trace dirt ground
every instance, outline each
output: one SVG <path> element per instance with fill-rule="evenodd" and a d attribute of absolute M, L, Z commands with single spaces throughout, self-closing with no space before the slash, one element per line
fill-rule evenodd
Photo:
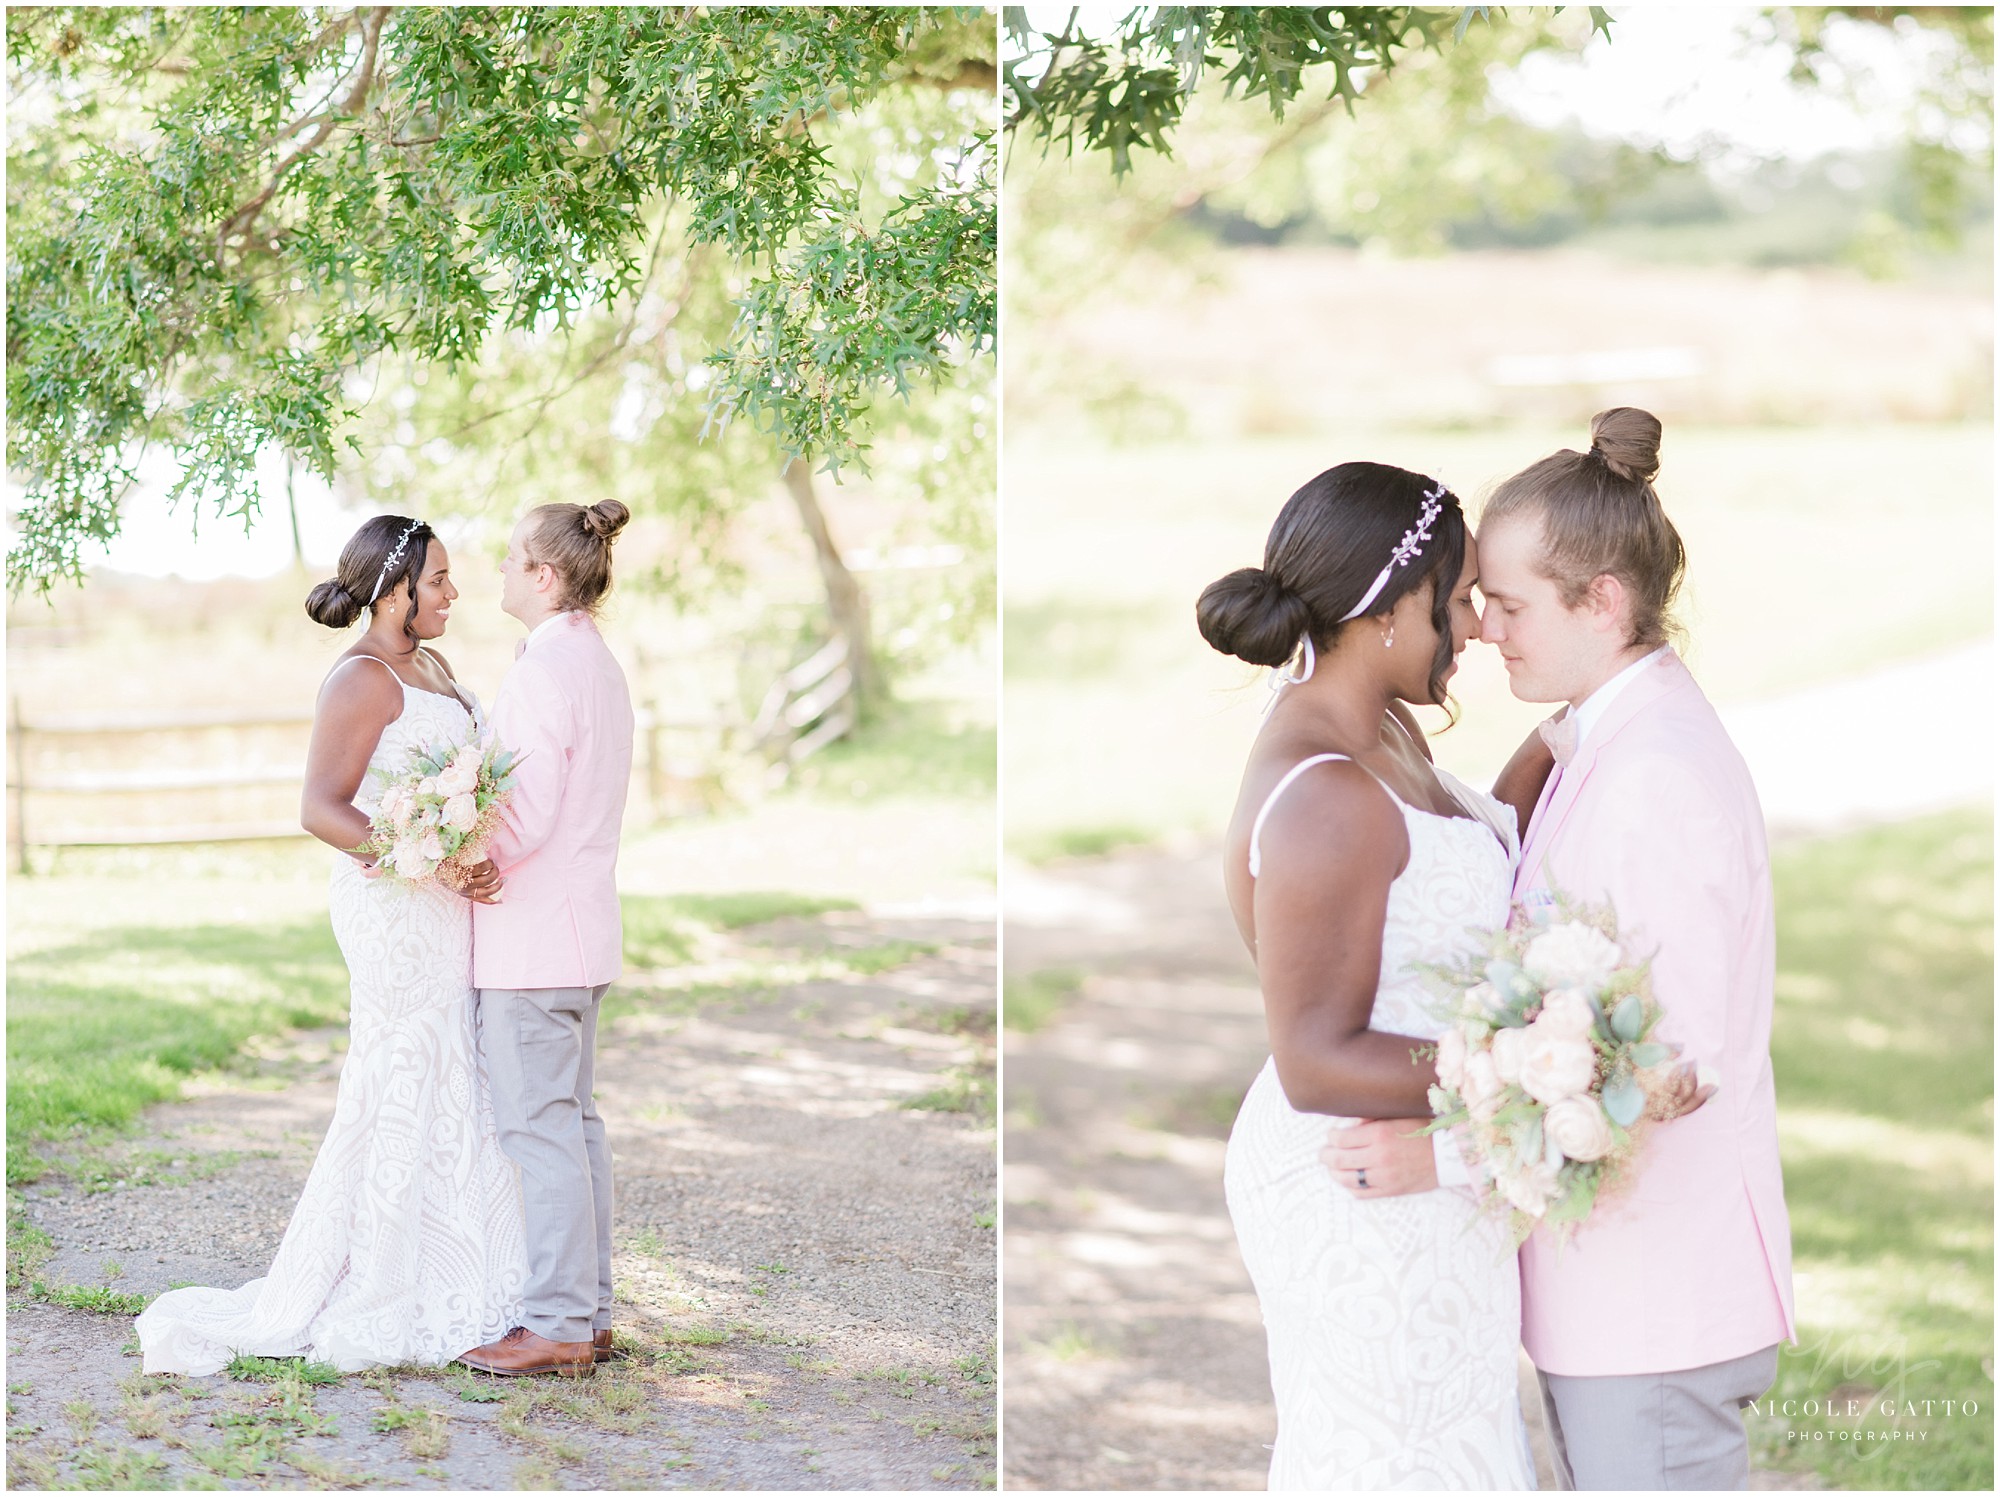
<path fill-rule="evenodd" d="M 1221 899 L 1216 848 L 1194 843 L 1008 873 L 1005 945 L 1009 991 L 1033 974 L 1081 987 L 1039 1030 L 1005 1035 L 1005 1485 L 1010 1489 L 1262 1489 L 1275 1430 L 1259 1310 L 1235 1244 L 1222 1193 L 1223 1152 L 1233 1113 L 1268 1052 L 1254 975 Z M 1522 1358 L 1523 1402 L 1543 1489 L 1553 1488 L 1532 1368 Z M 1752 1489 L 1793 1489 L 1811 1484 L 1789 1473 L 1752 1471 Z"/>
<path fill-rule="evenodd" d="M 6 1324 L 10 1487 L 961 1489 L 994 1485 L 995 1144 L 990 1111 L 993 944 L 990 920 L 843 915 L 781 921 L 737 933 L 710 966 L 743 962 L 804 975 L 769 987 L 652 986 L 638 973 L 601 1033 L 597 1084 L 616 1165 L 616 1329 L 630 1356 L 586 1381 L 484 1379 L 457 1369 L 353 1374 L 334 1381 L 142 1378 L 130 1318 L 14 1296 Z M 183 1102 L 151 1109 L 141 1130 L 73 1177 L 29 1188 L 29 1217 L 57 1246 L 34 1276 L 45 1284 L 148 1297 L 176 1283 L 237 1284 L 265 1269 L 330 1115 L 344 1030 L 297 1035 Z"/>

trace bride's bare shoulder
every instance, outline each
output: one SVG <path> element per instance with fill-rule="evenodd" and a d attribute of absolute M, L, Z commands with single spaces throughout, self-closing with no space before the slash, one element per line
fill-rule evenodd
<path fill-rule="evenodd" d="M 1365 769 L 1345 756 L 1314 761 L 1316 755 L 1300 754 L 1270 765 L 1255 776 L 1254 797 L 1245 796 L 1250 834 L 1258 844 L 1260 862 L 1318 868 L 1349 864 L 1370 865 L 1380 861 L 1393 872 L 1400 868 L 1408 846 L 1403 819 L 1391 794 Z"/>
<path fill-rule="evenodd" d="M 325 677 L 318 696 L 316 710 L 320 717 L 352 718 L 378 717 L 385 722 L 400 714 L 403 704 L 403 683 L 392 667 L 378 656 L 357 648 L 344 654 Z"/>

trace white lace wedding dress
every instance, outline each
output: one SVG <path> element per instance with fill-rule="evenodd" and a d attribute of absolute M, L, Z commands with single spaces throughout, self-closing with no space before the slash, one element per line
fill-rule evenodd
<path fill-rule="evenodd" d="M 440 1364 L 501 1336 L 519 1321 L 526 1260 L 518 1173 L 499 1148 L 476 1042 L 471 979 L 472 907 L 449 890 L 368 880 L 349 856 L 334 855 L 330 896 L 332 926 L 351 975 L 351 1032 L 333 1119 L 268 1274 L 237 1289 L 183 1288 L 162 1294 L 137 1320 L 145 1373 L 203 1374 L 219 1371 L 237 1354 L 309 1357 L 351 1371 L 379 1365 Z M 480 721 L 477 706 L 405 685 L 405 709 L 383 732 L 369 767 L 401 770 L 417 747 L 463 739 Z M 372 776 L 365 779 L 356 806 L 372 811 L 381 791 Z"/>
<path fill-rule="evenodd" d="M 1335 1119 L 1292 1109 L 1268 1060 L 1243 1103 L 1229 1138 L 1224 1175 L 1228 1205 L 1264 1318 L 1279 1425 L 1267 1485 L 1274 1490 L 1536 1489 L 1518 1391 L 1519 1285 L 1515 1255 L 1507 1237 L 1464 1190 L 1446 1189 L 1366 1201 L 1337 1184 L 1317 1156 Z M 1475 930 L 1505 924 L 1517 845 L 1510 811 L 1441 772 L 1438 776 L 1479 819 L 1449 818 L 1417 810 L 1399 800 L 1411 845 L 1408 866 L 1391 885 L 1371 1029 L 1428 1039 L 1443 1031 L 1416 964 L 1448 960 L 1465 949 Z M 1258 873 L 1257 835 L 1296 774 L 1337 755 L 1321 755 L 1294 767 L 1265 801 L 1251 840 L 1251 872 Z"/>

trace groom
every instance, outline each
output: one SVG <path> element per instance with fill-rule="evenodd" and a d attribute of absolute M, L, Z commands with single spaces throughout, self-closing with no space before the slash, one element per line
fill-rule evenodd
<path fill-rule="evenodd" d="M 1521 1249 L 1523 1344 L 1537 1368 L 1558 1485 L 1570 1489 L 1743 1489 L 1749 1453 L 1739 1411 L 1774 1381 L 1779 1344 L 1794 1339 L 1788 1218 L 1783 1196 L 1770 1057 L 1775 931 L 1763 818 L 1747 769 L 1690 673 L 1664 641 L 1683 551 L 1650 486 L 1651 461 L 1623 473 L 1594 446 L 1590 454 L 1560 453 L 1502 485 L 1488 502 L 1477 540 L 1485 640 L 1501 650 L 1517 698 L 1569 704 L 1544 730 L 1557 761 L 1530 822 L 1513 895 L 1532 910 L 1563 896 L 1613 908 L 1630 945 L 1651 951 L 1664 1036 L 1720 1077 L 1720 1089 L 1698 1109 L 1653 1127 L 1630 1183 L 1595 1212 L 1565 1248 L 1538 1230 Z M 1385 1135 L 1409 1126 L 1374 1122 L 1348 1132 L 1365 1150 L 1339 1147 L 1337 1178 L 1380 1155 L 1378 1178 L 1398 1183 L 1411 1169 Z M 1642 412 L 1618 411 L 1622 424 L 1643 416 L 1656 452 L 1659 426 Z"/>
<path fill-rule="evenodd" d="M 1634 598 L 1663 593 L 1656 580 L 1596 576 L 1578 607 L 1566 607 L 1545 556 L 1541 518 L 1531 513 L 1486 522 L 1478 538 L 1487 639 L 1501 650 L 1517 697 L 1570 703 L 1551 734 L 1557 762 L 1529 827 L 1514 894 L 1532 909 L 1555 892 L 1615 908 L 1622 930 L 1655 953 L 1652 970 L 1665 1035 L 1721 1077 L 1720 1090 L 1700 1109 L 1655 1127 L 1627 1193 L 1585 1224 L 1565 1251 L 1538 1231 L 1521 1250 L 1523 1343 L 1538 1370 L 1556 1472 L 1563 1489 L 1741 1489 L 1748 1481 L 1748 1450 L 1739 1410 L 1774 1381 L 1779 1344 L 1793 1339 L 1789 1228 L 1781 1178 L 1770 1054 L 1775 930 L 1763 818 L 1748 771 L 1707 700 L 1677 655 L 1634 624 Z"/>
<path fill-rule="evenodd" d="M 487 1064 L 500 1146 L 521 1171 L 528 1270 L 521 1326 L 459 1358 L 470 1367 L 501 1375 L 587 1375 L 610 1356 L 612 1186 L 609 1148 L 592 1095 L 596 1028 L 601 999 L 622 968 L 621 924 L 614 874 L 631 761 L 634 716 L 622 672 L 559 565 L 535 557 L 536 512 L 517 525 L 503 566 L 502 608 L 530 631 L 494 701 L 491 727 L 499 742 L 519 752 L 513 798 L 487 852 L 505 884 L 499 902 L 475 904 L 474 967 L 482 1055 Z"/>

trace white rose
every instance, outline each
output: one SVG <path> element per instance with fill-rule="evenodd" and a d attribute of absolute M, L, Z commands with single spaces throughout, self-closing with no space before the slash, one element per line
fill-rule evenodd
<path fill-rule="evenodd" d="M 455 762 L 437 777 L 439 792 L 448 797 L 463 795 L 476 789 L 479 777 L 479 763 L 476 758 L 469 763 Z"/>
<path fill-rule="evenodd" d="M 405 786 L 398 784 L 390 787 L 383 795 L 379 809 L 382 816 L 392 823 L 400 824 L 407 816 L 410 808 L 409 801 L 409 792 Z"/>
<path fill-rule="evenodd" d="M 444 806 L 443 815 L 444 824 L 454 830 L 467 831 L 476 823 L 479 813 L 475 797 L 469 793 L 455 794 Z"/>
<path fill-rule="evenodd" d="M 443 859 L 445 851 L 438 831 L 432 830 L 425 835 L 420 845 L 420 850 L 424 858 L 433 864 Z"/>
<path fill-rule="evenodd" d="M 477 743 L 469 742 L 459 747 L 455 754 L 452 763 L 455 768 L 471 765 L 476 770 L 483 760 L 484 754 L 483 750 Z"/>
<path fill-rule="evenodd" d="M 1549 1032 L 1567 1034 L 1580 1039 L 1588 1036 L 1595 1027 L 1596 1017 L 1586 993 L 1575 987 L 1555 988 L 1547 994 L 1535 1023 Z"/>
<path fill-rule="evenodd" d="M 1544 1031 L 1538 1022 L 1523 1031 L 1525 1038 L 1518 1083 L 1531 1097 L 1547 1106 L 1586 1091 L 1596 1074 L 1596 1055 L 1588 1043 L 1572 1036 Z"/>
<path fill-rule="evenodd" d="M 1446 1030 L 1438 1039 L 1436 1065 L 1439 1079 L 1443 1086 L 1455 1091 L 1460 1089 L 1467 1057 L 1467 1047 L 1463 1036 L 1455 1026 Z"/>
<path fill-rule="evenodd" d="M 440 793 L 438 777 L 433 776 L 426 776 L 420 780 L 416 788 L 417 797 L 424 798 L 437 797 Z"/>
<path fill-rule="evenodd" d="M 1491 983 L 1481 982 L 1466 990 L 1463 1011 L 1489 1017 L 1496 1016 L 1508 1009 L 1508 1002 Z"/>
<path fill-rule="evenodd" d="M 1601 1159 L 1610 1151 L 1613 1141 L 1608 1120 L 1600 1104 L 1587 1095 L 1567 1098 L 1550 1106 L 1544 1118 L 1545 1135 L 1569 1159 L 1585 1162 Z"/>
<path fill-rule="evenodd" d="M 1578 987 L 1592 989 L 1602 985 L 1620 965 L 1623 956 L 1618 946 L 1593 927 L 1573 921 L 1555 926 L 1537 937 L 1527 946 L 1522 959 L 1523 968 L 1544 988 Z"/>
<path fill-rule="evenodd" d="M 1498 1078 L 1504 1083 L 1519 1083 L 1522 1060 L 1525 1053 L 1528 1031 L 1517 1028 L 1503 1028 L 1495 1032 L 1491 1046 L 1493 1064 Z"/>
<path fill-rule="evenodd" d="M 396 843 L 391 856 L 391 861 L 397 873 L 405 879 L 414 880 L 422 878 L 430 869 L 420 847 L 414 841 L 404 840 Z"/>
<path fill-rule="evenodd" d="M 1539 1218 L 1545 1213 L 1557 1193 L 1557 1171 L 1544 1161 L 1530 1167 L 1523 1167 L 1507 1173 L 1499 1182 L 1502 1193 L 1512 1206 L 1531 1216 Z"/>
<path fill-rule="evenodd" d="M 1495 1071 L 1491 1055 L 1484 1051 L 1476 1051 L 1468 1056 L 1464 1068 L 1462 1091 L 1474 1120 L 1485 1121 L 1498 1112 L 1503 1102 L 1504 1088 Z"/>

